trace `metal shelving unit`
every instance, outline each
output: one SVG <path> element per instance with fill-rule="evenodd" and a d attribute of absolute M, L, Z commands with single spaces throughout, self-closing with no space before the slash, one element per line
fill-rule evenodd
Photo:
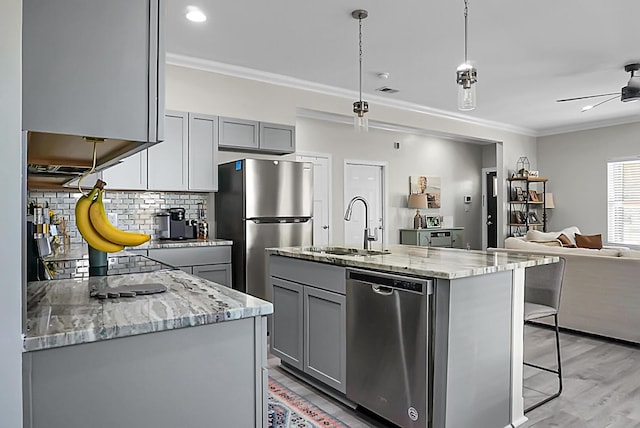
<path fill-rule="evenodd" d="M 527 230 L 542 228 L 546 233 L 546 218 L 545 213 L 546 207 L 546 203 L 545 199 L 547 178 L 537 177 L 517 177 L 515 176 L 508 179 L 509 185 L 509 236 L 520 236 L 526 234 Z M 539 191 L 540 182 L 542 186 L 541 193 Z"/>

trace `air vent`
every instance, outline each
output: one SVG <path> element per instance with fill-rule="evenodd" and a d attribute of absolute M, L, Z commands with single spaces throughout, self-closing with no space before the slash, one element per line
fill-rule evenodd
<path fill-rule="evenodd" d="M 381 92 L 386 93 L 395 93 L 399 92 L 399 90 L 384 86 L 382 87 L 378 88 L 375 90 Z"/>

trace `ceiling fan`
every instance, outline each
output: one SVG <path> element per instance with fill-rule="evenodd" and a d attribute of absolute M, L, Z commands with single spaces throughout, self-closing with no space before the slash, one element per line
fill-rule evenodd
<path fill-rule="evenodd" d="M 625 71 L 631 74 L 630 78 L 626 86 L 621 89 L 621 92 L 601 94 L 555 100 L 558 102 L 563 102 L 602 97 L 608 96 L 612 96 L 612 97 L 593 105 L 586 106 L 582 108 L 582 112 L 590 110 L 609 101 L 613 100 L 619 97 L 622 102 L 627 102 L 640 101 L 640 72 L 640 63 L 631 63 L 624 66 Z"/>

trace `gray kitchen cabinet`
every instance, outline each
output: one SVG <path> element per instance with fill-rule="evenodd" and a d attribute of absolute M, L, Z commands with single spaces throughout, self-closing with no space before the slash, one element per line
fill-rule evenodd
<path fill-rule="evenodd" d="M 279 153 L 291 153 L 295 152 L 295 127 L 287 125 L 260 122 L 259 147 L 261 150 Z"/>
<path fill-rule="evenodd" d="M 304 358 L 303 371 L 317 379 L 341 392 L 346 393 L 346 296 L 312 287 L 306 286 L 304 290 Z"/>
<path fill-rule="evenodd" d="M 232 287 L 231 266 L 231 246 L 223 245 L 204 247 L 200 246 L 196 247 L 164 248 L 158 249 L 148 249 L 148 255 L 150 258 L 178 268 L 188 273 L 192 274 L 228 287 Z"/>
<path fill-rule="evenodd" d="M 456 248 L 463 248 L 464 235 L 464 228 L 456 228 L 421 229 L 400 229 L 400 243 L 402 244 L 422 246 Z"/>
<path fill-rule="evenodd" d="M 271 352 L 276 356 L 293 367 L 299 370 L 303 370 L 303 328 L 304 286 L 297 283 L 277 278 L 271 277 L 272 295 L 272 302 L 275 308 L 280 308 L 272 314 L 271 341 Z"/>
<path fill-rule="evenodd" d="M 164 38 L 165 0 L 86 0 L 23 0 L 23 50 L 22 54 L 23 110 L 23 129 L 58 134 L 100 137 L 141 142 L 156 142 L 162 140 L 164 107 Z"/>
<path fill-rule="evenodd" d="M 165 116 L 165 140 L 147 149 L 148 173 L 148 190 L 179 191 L 188 190 L 188 169 L 189 165 L 188 142 L 188 114 L 184 112 L 168 111 Z"/>
<path fill-rule="evenodd" d="M 219 148 L 224 149 L 234 149 L 238 150 L 247 149 L 259 149 L 259 123 L 254 121 L 224 117 L 220 117 L 219 144 Z"/>
<path fill-rule="evenodd" d="M 346 270 L 342 267 L 276 256 L 269 256 L 269 272 L 273 295 L 274 312 L 271 332 L 272 338 L 272 353 L 284 362 L 309 376 L 342 393 L 346 393 Z"/>
<path fill-rule="evenodd" d="M 295 128 L 294 126 L 223 117 L 220 117 L 219 148 L 223 150 L 261 152 L 276 154 L 283 154 L 295 152 Z"/>
<path fill-rule="evenodd" d="M 119 189 L 117 190 L 143 190 L 147 189 L 147 150 L 136 153 L 126 158 L 119 163 L 102 171 L 102 179 L 107 183 L 106 188 L 109 190 Z"/>
<path fill-rule="evenodd" d="M 99 172 L 94 172 L 82 179 L 81 187 L 84 189 L 89 189 L 93 187 L 98 179 L 101 179 L 103 173 Z M 78 184 L 81 178 L 77 178 L 63 184 L 63 187 L 68 188 L 74 189 L 78 190 Z"/>
<path fill-rule="evenodd" d="M 217 172 L 218 156 L 218 116 L 213 116 L 193 113 L 189 113 L 188 140 L 188 189 L 192 191 L 203 191 L 210 192 L 218 190 L 218 176 Z"/>

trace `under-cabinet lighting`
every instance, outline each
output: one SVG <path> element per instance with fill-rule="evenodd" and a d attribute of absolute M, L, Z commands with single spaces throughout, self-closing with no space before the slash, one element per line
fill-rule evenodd
<path fill-rule="evenodd" d="M 205 14 L 199 9 L 195 7 L 191 6 L 190 6 L 187 13 L 186 14 L 186 18 L 191 21 L 194 22 L 202 22 L 206 21 L 207 18 Z"/>

